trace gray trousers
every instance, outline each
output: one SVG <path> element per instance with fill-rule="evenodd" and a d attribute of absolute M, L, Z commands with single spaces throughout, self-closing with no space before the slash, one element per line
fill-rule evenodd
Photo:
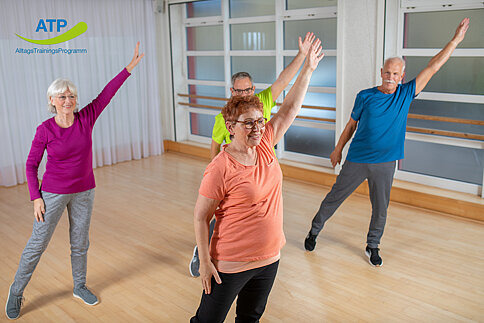
<path fill-rule="evenodd" d="M 367 237 L 367 245 L 371 248 L 377 248 L 380 242 L 385 226 L 388 208 L 396 161 L 381 163 L 357 163 L 345 161 L 344 165 L 331 190 L 322 202 L 319 210 L 312 221 L 311 234 L 318 235 L 325 223 L 350 194 L 366 179 L 368 179 L 369 193 L 370 199 L 372 206 L 372 213 L 371 220 Z"/>
<path fill-rule="evenodd" d="M 94 198 L 94 188 L 83 192 L 71 194 L 58 194 L 42 192 L 42 196 L 45 206 L 44 222 L 40 222 L 34 221 L 32 234 L 22 254 L 17 272 L 13 283 L 11 289 L 12 294 L 18 296 L 22 295 L 39 261 L 42 254 L 45 250 L 64 211 L 67 208 L 69 219 L 69 227 L 71 251 L 71 260 L 74 288 L 82 287 L 86 283 L 87 261 L 87 253 L 89 245 L 89 230 Z"/>

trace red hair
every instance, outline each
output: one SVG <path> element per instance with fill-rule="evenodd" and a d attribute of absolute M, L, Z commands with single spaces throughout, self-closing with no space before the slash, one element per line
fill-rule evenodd
<path fill-rule="evenodd" d="M 263 105 L 259 98 L 255 96 L 233 96 L 227 103 L 222 110 L 222 114 L 225 121 L 234 121 L 238 120 L 239 116 L 252 109 L 258 110 L 263 114 Z"/>

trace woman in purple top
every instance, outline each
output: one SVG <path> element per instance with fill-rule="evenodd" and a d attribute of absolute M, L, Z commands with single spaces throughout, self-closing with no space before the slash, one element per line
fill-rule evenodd
<path fill-rule="evenodd" d="M 14 319 L 19 316 L 23 298 L 23 292 L 52 236 L 59 219 L 66 208 L 69 216 L 72 272 L 74 283 L 73 295 L 89 305 L 98 304 L 98 298 L 86 288 L 87 254 L 89 243 L 89 229 L 93 203 L 95 182 L 92 166 L 92 129 L 98 117 L 144 55 L 139 55 L 139 41 L 135 49 L 134 57 L 128 65 L 106 85 L 98 97 L 77 113 L 77 89 L 71 81 L 64 79 L 57 79 L 49 87 L 47 93 L 49 112 L 56 113 L 54 117 L 43 122 L 37 129 L 26 164 L 26 173 L 31 200 L 34 202 L 34 213 L 35 219 L 32 234 L 22 254 L 15 279 L 10 288 L 6 308 L 7 318 Z M 39 191 L 38 168 L 45 150 L 47 151 L 47 163 L 40 190 Z"/>

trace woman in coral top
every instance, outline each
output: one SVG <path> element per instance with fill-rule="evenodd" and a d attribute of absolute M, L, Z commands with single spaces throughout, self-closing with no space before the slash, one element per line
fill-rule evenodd
<path fill-rule="evenodd" d="M 312 73 L 322 58 L 321 43 L 318 38 L 309 51 L 302 69 L 295 83 L 289 92 L 277 114 L 268 123 L 263 117 L 262 103 L 255 97 L 232 97 L 222 111 L 228 131 L 234 136 L 233 141 L 224 148 L 207 167 L 200 187 L 194 213 L 196 238 L 200 257 L 200 275 L 204 292 L 198 310 L 190 322 L 223 322 L 234 300 L 238 296 L 236 313 L 237 317 L 236 321 L 245 322 L 258 322 L 264 311 L 277 271 L 280 255 L 280 250 L 285 243 L 283 228 L 282 173 L 272 148 L 283 136 L 300 110 Z M 209 251 L 209 223 L 214 213 L 217 220 Z"/>
<path fill-rule="evenodd" d="M 95 182 L 92 166 L 92 130 L 98 117 L 144 55 L 139 55 L 139 41 L 131 62 L 116 76 L 105 87 L 96 99 L 78 112 L 77 89 L 71 81 L 64 79 L 57 79 L 47 89 L 48 108 L 55 116 L 43 122 L 37 129 L 26 164 L 26 172 L 30 197 L 34 204 L 34 212 L 35 219 L 32 234 L 22 254 L 15 278 L 10 288 L 6 308 L 7 318 L 16 319 L 20 314 L 24 290 L 30 279 L 34 270 L 47 246 L 58 222 L 65 209 L 68 208 L 72 271 L 74 283 L 73 295 L 89 305 L 95 305 L 98 301 L 97 297 L 86 287 L 87 253 L 89 245 L 89 229 L 94 197 Z M 38 170 L 44 151 L 47 151 L 47 163 L 40 190 L 39 188 Z"/>

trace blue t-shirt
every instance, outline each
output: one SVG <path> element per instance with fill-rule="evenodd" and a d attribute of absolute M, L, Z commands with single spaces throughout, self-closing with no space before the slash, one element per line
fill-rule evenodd
<path fill-rule="evenodd" d="M 404 145 L 407 117 L 410 105 L 415 96 L 415 78 L 413 80 L 397 87 L 396 91 L 392 94 L 385 94 L 380 91 L 376 87 L 364 90 L 357 95 L 351 117 L 353 120 L 358 121 L 358 126 L 347 156 L 348 161 L 362 163 L 380 163 L 398 160 L 404 158 Z"/>

